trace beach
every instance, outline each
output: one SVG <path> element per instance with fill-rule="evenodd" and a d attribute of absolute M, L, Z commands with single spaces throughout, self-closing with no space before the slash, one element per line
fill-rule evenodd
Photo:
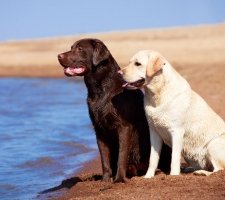
<path fill-rule="evenodd" d="M 213 174 L 209 177 L 197 176 L 190 174 L 183 174 L 179 176 L 170 176 L 163 174 L 159 174 L 151 179 L 145 179 L 140 177 L 136 177 L 132 178 L 129 182 L 125 183 L 119 183 L 115 184 L 102 182 L 99 180 L 95 180 L 89 176 L 89 180 L 86 181 L 87 178 L 83 175 L 79 176 L 84 178 L 84 182 L 73 183 L 74 185 L 62 198 L 57 197 L 52 199 L 68 200 L 83 199 L 93 200 L 102 199 L 106 200 L 107 199 L 113 200 L 120 199 L 128 200 L 133 199 L 141 199 L 139 200 L 154 199 L 160 200 L 169 199 L 188 199 L 193 200 L 198 199 L 203 200 L 208 200 L 212 199 L 219 200 L 223 200 L 225 197 L 225 190 L 224 186 L 225 182 L 224 175 L 225 177 L 225 172 L 224 171 Z"/>
<path fill-rule="evenodd" d="M 225 24 L 217 24 L 192 27 L 182 27 L 162 29 L 144 30 L 124 32 L 104 33 L 62 37 L 63 38 L 51 38 L 21 41 L 11 41 L 0 43 L 0 77 L 40 77 L 45 78 L 49 77 L 54 78 L 64 77 L 63 71 L 57 60 L 57 54 L 70 50 L 70 46 L 78 39 L 86 37 L 92 37 L 100 39 L 105 43 L 120 66 L 126 66 L 133 54 L 142 49 L 153 49 L 162 53 L 172 64 L 175 68 L 190 84 L 193 90 L 200 94 L 213 109 L 224 119 L 225 119 L 225 45 Z M 113 184 L 101 182 L 101 164 L 98 154 L 95 159 L 89 161 L 85 164 L 68 179 L 62 180 L 62 185 L 58 187 L 52 192 L 45 193 L 45 197 L 49 199 L 58 199 L 62 200 L 73 199 L 153 199 L 219 199 L 225 199 L 225 171 L 218 172 L 208 177 L 196 176 L 192 174 L 182 174 L 178 176 L 170 176 L 160 173 L 153 178 L 147 180 L 141 177 L 134 177 L 126 183 Z M 53 193 L 57 191 L 57 198 Z"/>

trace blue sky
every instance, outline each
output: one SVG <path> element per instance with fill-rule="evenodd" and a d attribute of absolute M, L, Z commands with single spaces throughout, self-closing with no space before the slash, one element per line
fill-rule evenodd
<path fill-rule="evenodd" d="M 168 27 L 216 23 L 225 22 L 225 0 L 136 0 L 62 0 L 1 0 L 0 7 L 0 41 L 19 39 L 29 39 L 55 36 L 72 35 L 83 33 L 90 33 L 138 29 Z"/>

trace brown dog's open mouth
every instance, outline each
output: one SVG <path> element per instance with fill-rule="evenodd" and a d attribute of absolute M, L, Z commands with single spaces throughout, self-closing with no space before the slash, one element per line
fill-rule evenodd
<path fill-rule="evenodd" d="M 145 82 L 145 79 L 143 78 L 139 80 L 134 82 L 130 83 L 127 82 L 123 84 L 123 87 L 127 89 L 137 89 L 143 86 Z"/>
<path fill-rule="evenodd" d="M 74 67 L 65 67 L 64 70 L 65 75 L 70 76 L 74 76 L 83 75 L 86 70 L 86 67 L 82 66 L 78 66 Z"/>

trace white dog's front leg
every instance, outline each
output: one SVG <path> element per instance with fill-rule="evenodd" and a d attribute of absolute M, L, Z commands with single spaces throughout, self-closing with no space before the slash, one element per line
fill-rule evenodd
<path fill-rule="evenodd" d="M 144 178 L 150 178 L 154 176 L 159 162 L 159 159 L 161 151 L 163 141 L 162 140 L 160 136 L 151 128 L 150 127 L 150 132 L 151 146 L 151 150 L 149 163 L 149 167 L 147 172 Z"/>
<path fill-rule="evenodd" d="M 183 146 L 183 131 L 174 131 L 172 134 L 172 153 L 171 168 L 170 175 L 179 175 L 180 173 L 180 164 L 181 154 Z"/>

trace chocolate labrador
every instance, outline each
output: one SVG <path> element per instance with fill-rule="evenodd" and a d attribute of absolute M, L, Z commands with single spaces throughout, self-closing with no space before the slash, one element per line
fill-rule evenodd
<path fill-rule="evenodd" d="M 115 182 L 126 182 L 127 178 L 136 175 L 142 175 L 146 173 L 149 164 L 150 148 L 150 140 L 149 129 L 144 110 L 143 101 L 143 94 L 141 90 L 127 90 L 122 87 L 124 82 L 119 72 L 119 66 L 105 45 L 100 40 L 94 39 L 82 39 L 73 44 L 70 51 L 58 55 L 58 60 L 63 67 L 65 75 L 70 76 L 84 76 L 84 81 L 88 91 L 87 104 L 88 102 L 89 113 L 96 133 L 97 143 L 100 151 L 104 181 L 110 181 L 112 176 Z M 171 150 L 168 146 L 163 145 L 159 167 L 162 171 L 168 171 L 170 168 Z"/>

